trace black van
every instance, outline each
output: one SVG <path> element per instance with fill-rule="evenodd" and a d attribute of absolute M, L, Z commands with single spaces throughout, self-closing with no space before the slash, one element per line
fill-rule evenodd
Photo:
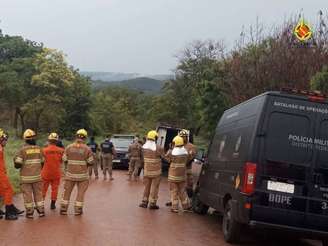
<path fill-rule="evenodd" d="M 305 237 L 323 240 L 323 245 L 328 245 L 328 105 L 325 98 L 321 94 L 296 90 L 277 92 L 267 92 L 225 111 L 218 124 L 216 131 L 209 148 L 207 162 L 203 166 L 193 201 L 194 211 L 200 213 L 206 213 L 210 206 L 223 214 L 223 233 L 226 241 L 231 243 L 237 241 L 240 235 L 241 225 L 245 224 L 257 228 L 279 229 L 286 231 L 301 233 L 300 237 Z"/>

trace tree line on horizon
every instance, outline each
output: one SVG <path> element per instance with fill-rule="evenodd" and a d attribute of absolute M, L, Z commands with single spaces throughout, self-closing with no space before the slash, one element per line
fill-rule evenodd
<path fill-rule="evenodd" d="M 45 47 L 43 44 L 31 41 L 19 36 L 4 35 L 0 30 L 0 98 L 0 124 L 15 129 L 18 136 L 26 127 L 45 133 L 58 129 L 59 133 L 66 137 L 71 137 L 75 130 L 82 127 L 88 129 L 92 135 L 101 135 L 111 133 L 145 133 L 148 129 L 152 129 L 160 122 L 190 129 L 196 134 L 208 139 L 213 133 L 219 118 L 226 109 L 241 102 L 268 90 L 279 90 L 283 87 L 293 87 L 310 90 L 320 90 L 328 94 L 328 18 L 320 12 L 318 22 L 313 29 L 313 37 L 306 43 L 299 42 L 293 34 L 293 30 L 299 18 L 294 18 L 269 30 L 259 23 L 241 32 L 240 37 L 231 50 L 226 49 L 223 42 L 215 40 L 195 41 L 186 46 L 177 56 L 178 64 L 175 70 L 175 78 L 166 82 L 160 94 L 150 94 L 117 86 L 112 86 L 98 90 L 93 89 L 89 78 L 81 75 L 78 70 L 67 64 L 65 56 L 62 52 Z"/>

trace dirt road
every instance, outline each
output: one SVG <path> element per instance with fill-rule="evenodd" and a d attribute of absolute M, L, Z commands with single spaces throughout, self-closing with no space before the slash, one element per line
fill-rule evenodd
<path fill-rule="evenodd" d="M 125 171 L 114 171 L 115 181 L 92 180 L 86 195 L 86 203 L 83 217 L 74 217 L 71 209 L 69 216 L 60 216 L 57 211 L 49 211 L 49 202 L 46 203 L 47 213 L 45 218 L 38 218 L 36 214 L 34 220 L 29 220 L 22 217 L 16 222 L 0 220 L 0 246 L 60 246 L 64 245 L 75 246 L 82 246 L 86 245 L 99 246 L 105 245 L 114 246 L 186 246 L 224 246 L 229 245 L 224 242 L 220 226 L 220 220 L 218 216 L 212 215 L 203 216 L 188 213 L 180 214 L 172 214 L 164 204 L 169 198 L 167 182 L 163 179 L 161 186 L 159 204 L 161 209 L 156 212 L 138 207 L 142 194 L 143 187 L 141 182 L 130 182 L 126 181 Z M 242 245 L 249 246 L 272 245 L 305 246 L 322 245 L 318 242 L 294 241 L 285 242 L 285 239 L 263 239 L 259 240 L 252 232 L 244 238 Z M 17 201 L 18 207 L 23 208 L 22 198 L 18 196 Z"/>

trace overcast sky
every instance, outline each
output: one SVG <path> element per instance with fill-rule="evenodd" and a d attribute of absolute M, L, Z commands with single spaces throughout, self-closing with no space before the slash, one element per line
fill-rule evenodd
<path fill-rule="evenodd" d="M 297 14 L 302 7 L 305 17 L 312 21 L 316 19 L 317 14 L 320 9 L 327 13 L 328 0 L 201 0 L 43 0 L 0 0 L 0 27 L 4 33 L 12 35 L 21 35 L 34 41 L 43 42 L 45 46 L 62 50 L 68 57 L 70 63 L 81 70 L 90 71 L 133 72 L 152 74 L 169 73 L 176 65 L 175 54 L 193 40 L 198 39 L 224 39 L 227 45 L 231 45 L 238 36 L 244 24 L 245 27 L 255 23 L 257 17 L 267 25 L 278 24 L 291 15 Z"/>

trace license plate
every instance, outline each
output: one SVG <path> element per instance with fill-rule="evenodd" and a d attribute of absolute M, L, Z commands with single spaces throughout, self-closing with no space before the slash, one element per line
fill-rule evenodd
<path fill-rule="evenodd" d="M 120 160 L 113 160 L 113 163 L 120 163 Z"/>
<path fill-rule="evenodd" d="M 281 182 L 272 181 L 268 181 L 267 185 L 267 189 L 269 190 L 282 192 L 286 193 L 290 193 L 293 194 L 295 189 L 295 185 L 294 184 L 290 184 Z"/>

